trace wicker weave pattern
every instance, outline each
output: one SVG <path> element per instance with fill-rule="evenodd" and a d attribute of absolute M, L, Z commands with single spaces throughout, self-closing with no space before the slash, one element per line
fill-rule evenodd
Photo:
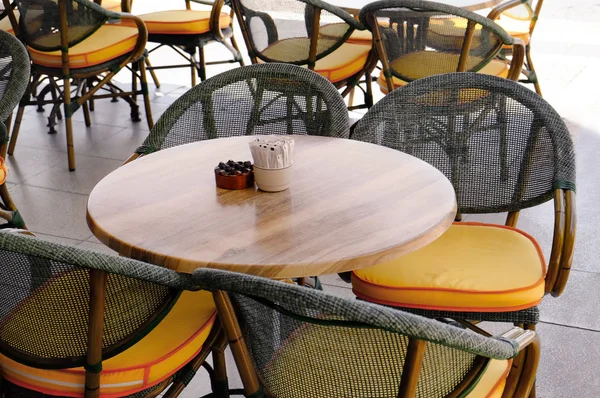
<path fill-rule="evenodd" d="M 316 41 L 317 50 L 316 55 L 316 60 L 320 59 L 329 54 L 342 45 L 355 29 L 366 29 L 347 12 L 319 0 L 284 0 L 274 1 L 252 0 L 238 0 L 249 35 L 250 43 L 250 54 L 269 62 L 282 62 L 303 65 L 309 64 L 309 52 L 313 30 L 313 16 L 315 8 L 321 10 L 320 19 L 320 26 L 335 24 L 335 29 L 328 30 L 326 34 L 320 35 Z M 271 46 L 281 41 L 288 41 L 283 45 L 279 45 L 275 51 Z"/>
<path fill-rule="evenodd" d="M 26 50 L 22 44 L 12 35 L 4 31 L 0 31 L 0 142 L 5 142 L 7 139 L 7 127 L 3 124 L 11 115 L 14 109 L 20 100 L 26 88 L 29 81 L 29 58 Z"/>
<path fill-rule="evenodd" d="M 344 299 L 320 291 L 282 282 L 240 274 L 210 269 L 197 269 L 193 275 L 200 288 L 227 291 L 233 301 L 239 319 L 245 331 L 244 335 L 252 358 L 264 386 L 273 396 L 286 397 L 326 396 L 331 397 L 397 397 L 409 337 L 429 341 L 425 356 L 417 391 L 417 397 L 443 397 L 452 391 L 464 377 L 472 366 L 476 355 L 497 358 L 511 358 L 517 354 L 516 342 L 495 338 L 485 337 L 470 331 L 401 311 L 369 303 Z"/>
<path fill-rule="evenodd" d="M 235 136 L 259 134 L 304 134 L 347 138 L 349 134 L 349 121 L 344 101 L 333 85 L 316 73 L 293 65 L 272 63 L 253 65 L 224 72 L 205 81 L 193 88 L 174 102 L 161 117 L 142 146 L 135 151 L 144 154 L 175 146 L 202 140 Z"/>
<path fill-rule="evenodd" d="M 103 358 L 109 358 L 122 350 L 121 344 L 133 344 L 151 330 L 145 323 L 172 304 L 182 289 L 195 289 L 189 279 L 172 271 L 140 262 L 43 241 L 23 235 L 0 233 L 0 330 L 0 352 L 20 362 L 42 368 L 58 368 L 79 366 L 83 365 L 87 347 L 87 340 L 89 301 L 89 269 L 98 269 L 108 273 L 103 338 Z"/>
<path fill-rule="evenodd" d="M 60 2 L 64 1 L 67 14 L 68 34 L 68 46 L 73 46 L 91 35 L 107 21 L 120 19 L 119 14 L 107 10 L 89 0 L 15 0 L 20 13 L 19 26 L 20 37 L 30 46 L 41 51 L 53 51 L 61 49 L 60 26 Z"/>
<path fill-rule="evenodd" d="M 436 74 L 463 71 L 477 71 L 489 63 L 504 45 L 512 45 L 514 41 L 502 28 L 489 19 L 467 10 L 445 4 L 418 0 L 385 0 L 368 4 L 360 11 L 360 20 L 371 30 L 378 29 L 381 35 L 385 54 L 380 54 L 380 57 L 385 57 L 390 66 L 389 73 L 405 81 L 409 81 Z M 467 42 L 467 37 L 472 37 L 466 59 L 465 70 L 460 69 L 461 53 Z M 471 36 L 467 34 L 469 23 L 474 30 Z M 405 56 L 414 52 L 415 59 Z"/>
<path fill-rule="evenodd" d="M 357 125 L 353 134 L 354 139 L 375 143 L 406 152 L 435 166 L 446 175 L 453 184 L 457 196 L 458 210 L 463 213 L 486 213 L 516 211 L 548 201 L 556 188 L 575 189 L 575 160 L 573 144 L 566 126 L 554 109 L 536 94 L 509 80 L 476 73 L 451 73 L 418 80 L 391 93 L 373 107 Z"/>

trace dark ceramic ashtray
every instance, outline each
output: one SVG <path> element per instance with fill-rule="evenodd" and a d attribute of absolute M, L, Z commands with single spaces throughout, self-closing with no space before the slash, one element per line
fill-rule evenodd
<path fill-rule="evenodd" d="M 216 185 L 221 188 L 231 190 L 236 190 L 248 188 L 254 186 L 254 179 L 253 166 L 250 161 L 239 161 L 237 162 L 230 160 L 226 163 L 221 162 L 214 170 L 215 174 Z"/>

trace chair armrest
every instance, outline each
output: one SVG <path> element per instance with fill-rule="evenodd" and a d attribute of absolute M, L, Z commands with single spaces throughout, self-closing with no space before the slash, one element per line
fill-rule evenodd
<path fill-rule="evenodd" d="M 512 56 L 508 78 L 508 79 L 517 82 L 521 73 L 524 61 L 525 53 L 525 45 L 522 40 L 517 38 L 513 38 L 512 49 Z"/>
<path fill-rule="evenodd" d="M 558 194 L 563 198 L 560 204 L 564 203 L 559 213 L 557 204 L 555 207 L 555 218 L 559 221 L 555 221 L 555 234 L 552 248 L 553 248 L 548 270 L 548 275 L 546 279 L 546 291 L 557 297 L 561 295 L 565 288 L 571 268 L 576 234 L 576 207 L 575 192 L 572 190 L 565 190 L 559 189 L 555 191 L 555 199 Z M 549 279 L 550 275 L 554 279 Z M 560 221 L 562 224 L 557 225 Z M 552 274 L 549 273 L 552 269 Z"/>
<path fill-rule="evenodd" d="M 338 7 L 322 1 L 320 0 L 299 0 L 304 3 L 312 6 L 319 9 L 327 11 L 335 15 L 341 19 L 346 23 L 355 29 L 360 30 L 366 30 L 366 27 L 360 22 L 354 18 L 351 14 L 344 10 Z"/>
<path fill-rule="evenodd" d="M 493 8 L 487 16 L 488 19 L 494 20 L 498 19 L 502 13 L 521 4 L 523 4 L 523 0 L 509 0 L 505 2 L 500 4 Z"/>
<path fill-rule="evenodd" d="M 147 41 L 148 37 L 148 32 L 146 26 L 142 20 L 138 17 L 134 15 L 127 13 L 115 13 L 119 15 L 122 21 L 133 21 L 138 29 L 138 39 L 131 58 L 134 61 L 138 59 L 143 55 Z"/>

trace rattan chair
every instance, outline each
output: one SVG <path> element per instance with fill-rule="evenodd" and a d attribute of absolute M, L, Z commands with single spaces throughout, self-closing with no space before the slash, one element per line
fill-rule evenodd
<path fill-rule="evenodd" d="M 210 139 L 245 135 L 264 134 L 303 134 L 349 138 L 349 119 L 343 98 L 331 83 L 314 72 L 294 65 L 274 63 L 245 66 L 221 73 L 197 85 L 175 101 L 161 116 L 143 144 L 129 160 L 139 156 L 179 145 Z"/>
<path fill-rule="evenodd" d="M 507 397 L 527 397 L 534 379 L 539 355 L 539 341 L 534 332 L 515 328 L 499 337 L 483 336 L 461 328 L 375 304 L 340 298 L 314 289 L 308 289 L 284 282 L 224 271 L 202 268 L 196 270 L 193 276 L 199 288 L 213 291 L 215 301 L 248 397 L 264 396 L 281 398 L 302 397 L 424 397 L 428 398 L 466 396 L 473 397 L 500 396 L 503 390 L 515 390 Z M 510 379 L 511 360 L 524 348 L 530 353 L 521 380 Z"/>
<path fill-rule="evenodd" d="M 88 101 L 98 98 L 110 98 L 121 97 L 130 104 L 132 121 L 140 121 L 136 95 L 143 94 L 146 118 L 150 129 L 153 124 L 146 80 L 144 55 L 147 33 L 144 23 L 136 16 L 111 12 L 88 0 L 14 0 L 21 15 L 18 22 L 13 12 L 8 12 L 11 23 L 19 38 L 27 45 L 32 61 L 32 80 L 18 110 L 8 152 L 13 155 L 24 111 L 26 105 L 53 104 L 49 119 L 51 132 L 60 104 L 64 104 L 69 171 L 75 170 L 75 160 L 71 116 L 79 107 L 83 108 L 86 125 L 91 125 Z M 135 72 L 131 91 L 125 91 L 110 82 L 117 72 L 131 63 Z M 45 99 L 45 95 L 36 94 L 39 82 L 47 76 L 51 94 L 57 93 L 56 98 Z M 98 94 L 99 89 L 111 89 L 109 94 Z M 136 88 L 138 78 L 141 82 L 141 89 Z M 11 0 L 3 0 L 7 9 Z M 95 82 L 92 88 L 88 86 L 91 80 Z"/>
<path fill-rule="evenodd" d="M 36 397 L 69 396 L 154 397 L 171 384 L 166 396 L 173 397 L 178 395 L 208 355 L 212 343 L 223 339 L 219 328 L 212 326 L 217 322 L 215 305 L 209 292 L 195 290 L 190 278 L 167 269 L 132 260 L 41 240 L 19 234 L 0 232 L 0 255 L 2 288 L 0 292 L 0 363 L 2 374 L 2 396 Z"/>
<path fill-rule="evenodd" d="M 512 37 L 491 20 L 468 10 L 444 4 L 420 0 L 383 0 L 368 4 L 361 11 L 359 16 L 362 23 L 372 31 L 378 55 L 383 67 L 377 81 L 382 92 L 387 93 L 412 81 L 436 74 L 455 72 L 477 72 L 517 80 L 520 74 L 524 56 L 524 46 L 521 40 Z M 495 58 L 504 46 L 510 46 L 513 50 L 510 65 L 505 61 Z"/>
<path fill-rule="evenodd" d="M 16 38 L 7 32 L 0 30 L 0 182 L 0 218 L 6 219 L 7 223 L 0 226 L 11 228 L 25 228 L 25 224 L 17 208 L 12 200 L 5 182 L 7 171 L 4 161 L 7 149 L 8 137 L 13 111 L 23 96 L 29 82 L 30 62 L 26 49 Z"/>
<path fill-rule="evenodd" d="M 536 92 L 540 95 L 542 94 L 531 56 L 531 39 L 543 4 L 543 0 L 509 0 L 497 6 L 488 14 L 488 18 L 492 19 L 513 37 L 521 39 L 525 43 L 526 47 L 525 53 L 526 59 L 523 65 L 522 73 L 526 78 L 518 81 L 524 83 L 534 84 Z M 509 47 L 504 47 L 502 53 L 503 56 L 512 56 L 512 49 Z"/>
<path fill-rule="evenodd" d="M 573 143 L 566 126 L 556 111 L 537 94 L 514 82 L 493 76 L 474 73 L 453 73 L 417 80 L 391 93 L 373 107 L 356 126 L 352 138 L 394 148 L 422 159 L 442 171 L 454 185 L 459 213 L 508 213 L 505 225 L 463 222 L 455 224 L 436 241 L 420 250 L 393 261 L 352 273 L 353 292 L 360 298 L 389 305 L 408 308 L 428 316 L 509 322 L 534 325 L 538 319 L 537 305 L 547 293 L 558 297 L 565 288 L 571 266 L 576 228 L 575 205 L 575 160 Z M 546 264 L 541 250 L 534 238 L 516 227 L 519 211 L 554 199 L 554 235 L 550 259 Z"/>
<path fill-rule="evenodd" d="M 237 16 L 252 63 L 279 62 L 305 66 L 325 77 L 338 88 L 343 89 L 342 94 L 345 98 L 355 87 L 359 87 L 365 92 L 364 104 L 348 107 L 352 109 L 372 106 L 371 80 L 370 75 L 376 63 L 376 57 L 372 48 L 371 41 L 357 36 L 354 32 L 366 30 L 352 15 L 321 0 L 291 0 L 279 1 L 247 0 L 231 0 L 232 4 Z M 357 84 L 365 77 L 365 89 Z"/>
<path fill-rule="evenodd" d="M 150 55 L 154 51 L 166 46 L 170 48 L 187 61 L 185 64 L 149 66 L 148 70 L 152 71 L 160 69 L 165 69 L 187 67 L 191 68 L 191 85 L 196 86 L 196 74 L 202 82 L 206 77 L 206 66 L 230 63 L 238 63 L 244 67 L 244 62 L 236 42 L 233 32 L 233 21 L 234 13 L 231 9 L 229 13 L 223 12 L 224 0 L 185 0 L 185 9 L 162 11 L 139 15 L 146 25 L 148 30 L 148 41 L 159 45 L 149 51 Z M 231 52 L 233 58 L 224 60 L 206 62 L 204 48 L 208 43 L 220 43 Z M 193 3 L 211 7 L 211 10 L 192 10 Z"/>
<path fill-rule="evenodd" d="M 8 16 L 8 11 L 3 3 L 1 3 L 0 6 L 0 30 L 8 32 L 12 34 L 13 33 L 13 29 L 10 20 Z"/>

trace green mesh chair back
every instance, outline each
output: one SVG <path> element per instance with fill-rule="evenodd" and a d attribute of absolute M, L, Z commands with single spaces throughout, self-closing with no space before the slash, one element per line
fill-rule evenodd
<path fill-rule="evenodd" d="M 88 347 L 88 325 L 90 321 L 90 275 L 95 271 L 102 271 L 108 274 L 106 288 L 106 303 L 104 309 L 104 325 L 102 337 L 102 358 L 107 359 L 128 348 L 147 334 L 166 314 L 184 288 L 192 286 L 182 276 L 172 271 L 140 262 L 49 242 L 19 234 L 0 232 L 0 338 L 0 352 L 18 362 L 34 367 L 52 369 L 85 366 Z"/>
<path fill-rule="evenodd" d="M 275 1 L 253 0 L 232 0 L 233 5 L 236 10 L 246 41 L 251 58 L 256 57 L 266 62 L 282 62 L 300 65 L 314 65 L 315 61 L 324 57 L 342 45 L 355 29 L 365 29 L 351 15 L 325 2 L 318 0 L 285 0 Z M 320 27 L 327 25 L 326 32 L 320 32 Z M 311 48 L 315 50 L 311 58 Z"/>
<path fill-rule="evenodd" d="M 538 95 L 514 82 L 493 76 L 474 73 L 451 73 L 417 80 L 392 92 L 374 106 L 356 126 L 353 133 L 353 139 L 379 144 L 411 154 L 431 164 L 444 173 L 453 184 L 457 196 L 458 210 L 463 213 L 517 212 L 524 208 L 537 205 L 552 198 L 555 189 L 575 190 L 575 158 L 572 140 L 565 124 L 555 110 Z"/>
<path fill-rule="evenodd" d="M 20 41 L 10 34 L 4 31 L 0 31 L 0 142 L 4 143 L 8 140 L 6 122 L 11 116 L 13 111 L 21 99 L 26 89 L 29 82 L 30 72 L 30 65 L 28 53 Z M 1 157 L 5 154 L 0 154 Z"/>
<path fill-rule="evenodd" d="M 345 299 L 319 291 L 284 282 L 218 270 L 202 268 L 194 272 L 194 279 L 202 289 L 226 291 L 232 302 L 251 358 L 267 397 L 399 397 L 399 387 L 406 367 L 408 345 L 415 339 L 427 341 L 415 397 L 444 397 L 454 391 L 471 371 L 488 358 L 506 359 L 515 356 L 518 350 L 513 341 L 485 336 L 433 320 L 367 302 Z"/>
<path fill-rule="evenodd" d="M 19 24 L 19 38 L 32 48 L 42 51 L 55 51 L 61 49 L 61 31 L 63 24 L 67 29 L 68 47 L 73 46 L 90 36 L 107 21 L 120 19 L 119 14 L 107 10 L 89 0 L 15 0 L 20 13 Z"/>
<path fill-rule="evenodd" d="M 302 134 L 348 138 L 349 132 L 349 124 L 348 113 L 343 99 L 333 85 L 324 78 L 312 71 L 293 65 L 278 63 L 252 65 L 234 69 L 210 78 L 194 87 L 178 99 L 168 108 L 157 122 L 142 147 L 138 148 L 137 153 L 144 154 L 175 146 L 209 139 L 258 134 Z"/>
<path fill-rule="evenodd" d="M 514 41 L 501 27 L 485 17 L 464 9 L 444 4 L 419 0 L 384 0 L 368 4 L 360 11 L 360 19 L 374 34 L 376 41 L 379 36 L 378 54 L 383 63 L 385 76 L 394 76 L 407 82 L 436 74 L 454 72 L 479 71 L 497 55 L 504 45 L 512 45 Z"/>

